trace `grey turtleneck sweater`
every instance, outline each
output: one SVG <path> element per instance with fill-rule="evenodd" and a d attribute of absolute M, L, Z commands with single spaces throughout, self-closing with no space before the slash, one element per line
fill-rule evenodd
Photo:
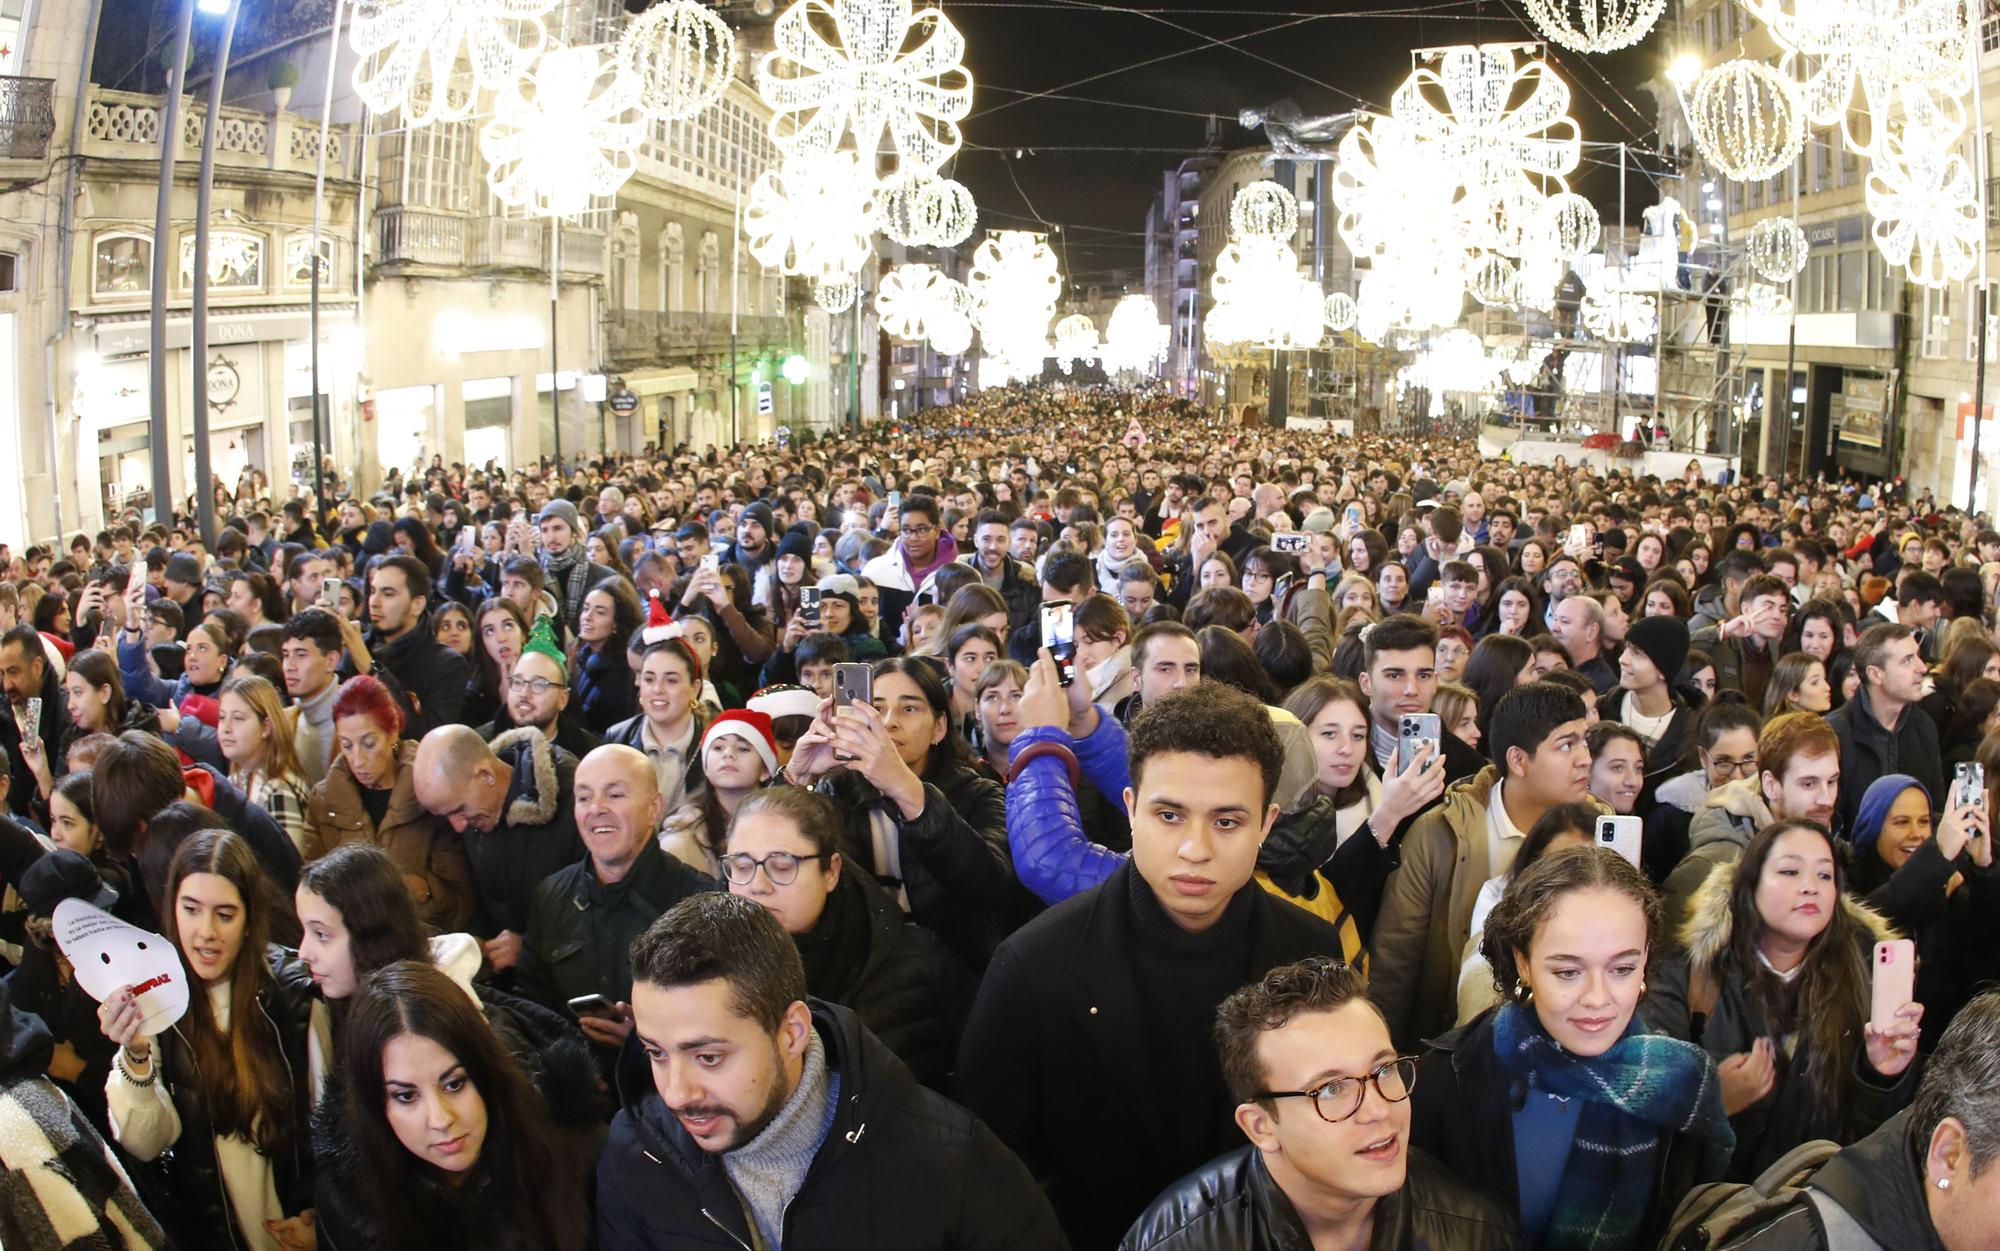
<path fill-rule="evenodd" d="M 317 696 L 297 702 L 299 713 L 294 735 L 295 746 L 304 779 L 308 785 L 316 785 L 323 780 L 329 768 L 334 744 L 333 718 L 332 709 L 339 690 L 339 683 L 331 680 Z"/>
<path fill-rule="evenodd" d="M 838 1105 L 839 1075 L 829 1069 L 824 1045 L 815 1027 L 811 1032 L 800 1083 L 774 1120 L 751 1142 L 722 1156 L 722 1164 L 747 1214 L 756 1251 L 781 1251 L 782 1222 L 785 1209 L 801 1187 L 807 1171 L 832 1126 Z"/>

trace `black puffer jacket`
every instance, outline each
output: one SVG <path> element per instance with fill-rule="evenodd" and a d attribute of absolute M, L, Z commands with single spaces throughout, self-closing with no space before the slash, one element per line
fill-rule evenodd
<path fill-rule="evenodd" d="M 906 892 L 912 917 L 938 934 L 975 970 L 983 970 L 1001 939 L 1011 930 L 1019 906 L 1006 826 L 1004 788 L 974 770 L 951 762 L 935 751 L 923 777 L 927 803 L 915 821 L 904 822 L 898 807 L 857 773 L 843 772 L 822 784 L 838 804 L 843 815 L 842 854 L 844 861 L 871 873 L 893 892 L 895 885 L 874 861 L 870 813 L 881 810 L 895 823 L 900 843 L 901 884 Z"/>
<path fill-rule="evenodd" d="M 636 714 L 638 710 L 635 676 L 621 646 L 612 646 L 610 650 L 601 652 L 587 646 L 580 647 L 575 661 L 572 683 L 576 716 L 592 734 L 601 737 L 614 725 Z"/>
<path fill-rule="evenodd" d="M 1135 1223 L 1120 1244 L 1120 1251 L 1312 1251 L 1313 1242 L 1294 1206 L 1272 1178 L 1259 1152 L 1248 1144 L 1209 1163 L 1168 1188 Z M 1514 1219 L 1497 1205 L 1466 1187 L 1428 1156 L 1412 1148 L 1403 1187 L 1375 1202 L 1369 1251 L 1518 1251 L 1526 1245 Z"/>
<path fill-rule="evenodd" d="M 460 723 L 472 664 L 463 656 L 436 641 L 426 621 L 390 644 L 371 637 L 368 642 L 376 668 L 392 674 L 410 703 L 412 714 L 403 730 L 405 737 L 421 739 L 428 731 L 442 725 Z M 353 676 L 344 667 L 343 676 Z"/>
<path fill-rule="evenodd" d="M 1930 1218 L 1921 1175 L 1922 1166 L 1909 1144 L 1909 1113 L 1904 1111 L 1886 1121 L 1870 1135 L 1842 1150 L 1814 1174 L 1809 1185 L 1824 1200 L 1830 1200 L 1881 1247 L 1893 1251 L 1943 1251 L 1943 1244 Z M 1792 1205 L 1726 1244 L 1727 1251 L 1837 1251 L 1844 1245 L 1829 1236 L 1826 1219 L 1803 1194 Z"/>
<path fill-rule="evenodd" d="M 961 960 L 928 929 L 910 920 L 887 891 L 864 872 L 845 872 L 814 929 L 797 938 L 808 972 L 808 989 L 816 997 L 847 1007 L 928 1086 L 945 1091 L 977 983 Z"/>
<path fill-rule="evenodd" d="M 191 1045 L 178 1025 L 156 1037 L 155 1071 L 173 1102 L 180 1121 L 180 1134 L 159 1160 L 163 1186 L 144 1196 L 182 1248 L 234 1251 L 254 1241 L 238 1232 L 214 1148 L 214 1133 L 199 1086 Z M 284 1066 L 289 1083 L 295 1131 L 288 1146 L 270 1157 L 278 1200 L 288 1217 L 312 1208 L 315 1202 L 314 1159 L 309 1135 L 312 1110 L 307 1044 L 312 1004 L 311 976 L 292 950 L 274 946 L 266 951 L 272 977 L 259 994 L 257 1008 L 279 1035 Z"/>
<path fill-rule="evenodd" d="M 858 1248 L 920 1247 L 933 1251 L 1050 1251 L 1067 1246 L 1050 1207 L 1024 1165 L 971 1113 L 917 1083 L 907 1068 L 845 1008 L 812 999 L 812 1020 L 839 1081 L 839 1101 L 829 1130 L 784 1218 L 782 1241 L 787 1251 L 854 1251 Z M 598 1174 L 598 1251 L 742 1251 L 754 1242 L 744 1211 L 719 1158 L 698 1148 L 657 1094 L 642 1050 L 630 1045 L 620 1056 L 618 1087 L 625 1106 L 615 1119 Z"/>
<path fill-rule="evenodd" d="M 488 938 L 504 930 L 525 934 L 534 890 L 550 875 L 582 858 L 585 851 L 575 825 L 572 784 L 577 758 L 550 743 L 539 731 L 524 727 L 495 737 L 489 747 L 513 773 L 497 827 L 489 832 L 464 834 L 478 899 L 473 932 Z"/>

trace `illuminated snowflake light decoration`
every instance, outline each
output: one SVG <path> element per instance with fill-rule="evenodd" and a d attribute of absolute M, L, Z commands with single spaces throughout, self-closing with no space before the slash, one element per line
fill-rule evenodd
<path fill-rule="evenodd" d="M 857 273 L 870 254 L 875 208 L 874 185 L 852 152 L 793 157 L 760 175 L 753 185 L 743 216 L 749 251 L 762 265 L 815 279 Z"/>
<path fill-rule="evenodd" d="M 963 64 L 965 45 L 962 35 L 944 14 L 933 7 L 914 12 L 911 0 L 798 0 L 773 23 L 774 50 L 762 58 L 756 71 L 760 93 L 773 110 L 772 137 L 786 153 L 855 150 L 872 163 L 886 139 L 899 171 L 934 171 L 962 146 L 958 123 L 970 112 L 973 83 Z"/>
<path fill-rule="evenodd" d="M 1887 261 L 1905 267 L 1911 282 L 1935 288 L 1964 280 L 1973 270 L 1983 235 L 1975 181 L 1967 161 L 1931 136 L 1919 134 L 1906 141 L 1901 134 L 1891 133 L 1873 161 L 1866 183 L 1866 204 L 1873 221 L 1872 236 Z"/>
<path fill-rule="evenodd" d="M 1750 316 L 1789 316 L 1793 307 L 1790 298 L 1771 284 L 1751 281 L 1739 289 L 1732 303 L 1733 312 Z"/>
<path fill-rule="evenodd" d="M 594 199 L 612 196 L 632 176 L 646 124 L 634 80 L 620 72 L 606 45 L 552 49 L 543 55 L 528 79 L 510 85 L 495 96 L 493 118 L 479 131 L 479 148 L 488 165 L 487 180 L 496 199 L 539 216 L 570 216 L 587 209 Z"/>
<path fill-rule="evenodd" d="M 1858 155 L 1874 157 L 1899 116 L 1914 116 L 1929 129 L 1933 118 L 1949 119 L 1953 134 L 1965 124 L 1963 98 L 1970 88 L 1971 32 L 1962 0 L 1859 0 L 1831 4 L 1828 0 L 1745 0 L 1745 8 L 1766 24 L 1781 49 L 1808 71 L 1801 90 L 1813 126 L 1837 126 L 1847 147 Z"/>
<path fill-rule="evenodd" d="M 1770 283 L 1786 283 L 1805 268 L 1809 248 L 1808 241 L 1799 225 L 1788 217 L 1770 217 L 1759 220 L 1751 229 L 1746 240 L 1747 258 L 1754 271 Z"/>
<path fill-rule="evenodd" d="M 1535 25 L 1553 41 L 1574 51 L 1593 54 L 1609 52 L 1632 46 L 1644 38 L 1657 23 L 1665 8 L 1665 0 L 1527 0 L 1527 9 Z"/>
<path fill-rule="evenodd" d="M 1224 344 L 1270 345 L 1285 336 L 1299 279 L 1297 255 L 1289 245 L 1253 235 L 1230 244 L 1219 254 L 1210 287 L 1216 303 L 1205 321 L 1205 331 L 1213 341 Z"/>
<path fill-rule="evenodd" d="M 501 90 L 513 84 L 543 50 L 547 37 L 544 20 L 554 0 L 366 0 L 358 5 L 350 26 L 349 43 L 357 58 L 352 81 L 357 93 L 370 110 L 384 115 L 401 111 L 405 125 L 415 127 L 464 119 L 472 112 L 480 89 Z M 461 59 L 470 66 L 469 78 L 459 73 Z"/>
<path fill-rule="evenodd" d="M 1686 110 L 1697 149 L 1727 177 L 1739 181 L 1763 180 L 1790 166 L 1798 158 L 1805 141 L 1805 106 L 1795 82 L 1778 70 L 1761 62 L 1738 58 L 1703 71 L 1690 94 Z"/>
<path fill-rule="evenodd" d="M 633 17 L 617 44 L 618 65 L 638 82 L 642 105 L 654 116 L 676 119 L 692 118 L 719 101 L 726 91 L 733 70 L 735 34 L 715 12 L 695 0 L 667 0 Z"/>
<path fill-rule="evenodd" d="M 1560 179 L 1577 168 L 1581 154 L 1580 132 L 1568 114 L 1571 91 L 1542 59 L 1517 62 L 1514 45 L 1450 46 L 1434 53 L 1436 68 L 1421 63 L 1391 97 L 1392 115 L 1409 126 L 1418 139 L 1440 143 L 1443 159 L 1462 172 L 1458 179 L 1469 188 L 1499 187 L 1522 177 Z"/>
<path fill-rule="evenodd" d="M 876 308 L 883 330 L 895 338 L 909 341 L 926 340 L 949 354 L 957 354 L 970 345 L 972 298 L 966 287 L 927 263 L 897 266 L 884 274 L 876 296 Z"/>
<path fill-rule="evenodd" d="M 1150 373 L 1168 348 L 1170 329 L 1160 321 L 1153 301 L 1144 294 L 1127 294 L 1115 306 L 1105 332 L 1100 358 L 1107 373 Z"/>
<path fill-rule="evenodd" d="M 967 285 L 975 304 L 974 317 L 989 359 L 996 356 L 1024 362 L 1034 361 L 1033 373 L 1039 374 L 1046 350 L 1048 331 L 1062 287 L 1057 258 L 1042 235 L 1023 231 L 990 232 L 975 251 Z"/>

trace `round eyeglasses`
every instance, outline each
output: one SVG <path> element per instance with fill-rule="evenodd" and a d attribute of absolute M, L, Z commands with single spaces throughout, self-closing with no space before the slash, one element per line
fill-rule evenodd
<path fill-rule="evenodd" d="M 1262 1092 L 1253 1097 L 1258 1100 L 1292 1097 L 1312 1098 L 1316 1113 L 1326 1123 L 1338 1123 L 1355 1115 L 1361 1107 L 1367 1086 L 1372 1083 L 1380 1097 L 1391 1103 L 1407 1100 L 1413 1092 L 1418 1066 L 1418 1057 L 1398 1057 L 1379 1066 L 1365 1077 L 1335 1077 L 1310 1090 Z"/>
<path fill-rule="evenodd" d="M 802 863 L 824 859 L 823 854 L 797 855 L 786 853 L 771 853 L 761 858 L 754 858 L 746 854 L 740 853 L 722 857 L 720 863 L 724 876 L 729 883 L 736 885 L 747 885 L 752 883 L 760 866 L 774 886 L 785 886 L 796 882 Z"/>

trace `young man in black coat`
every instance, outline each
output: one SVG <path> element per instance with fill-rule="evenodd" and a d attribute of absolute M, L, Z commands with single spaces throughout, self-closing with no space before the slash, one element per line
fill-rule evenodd
<path fill-rule="evenodd" d="M 1253 698 L 1220 684 L 1201 684 L 1157 702 L 1135 719 L 1130 735 L 1132 858 L 1098 886 L 1043 913 L 1001 945 L 980 988 L 959 1058 L 958 1093 L 1036 1171 L 1074 1246 L 1110 1248 L 1162 1187 L 1236 1143 L 1232 1101 L 1221 1079 L 1213 1037 L 1214 1010 L 1227 995 L 1276 966 L 1342 949 L 1332 926 L 1255 885 L 1256 855 L 1279 812 L 1273 800 L 1284 755 L 1266 709 Z"/>
<path fill-rule="evenodd" d="M 682 901 L 653 924 L 631 948 L 633 1046 L 621 1054 L 618 1085 L 623 1103 L 598 1166 L 598 1245 L 601 1251 L 772 1248 L 807 1251 L 906 1246 L 948 1251 L 1056 1251 L 1066 1246 L 1048 1203 L 1023 1165 L 972 1114 L 918 1085 L 907 1069 L 845 1008 L 807 998 L 803 961 L 776 916 L 741 895 L 705 894 Z"/>

